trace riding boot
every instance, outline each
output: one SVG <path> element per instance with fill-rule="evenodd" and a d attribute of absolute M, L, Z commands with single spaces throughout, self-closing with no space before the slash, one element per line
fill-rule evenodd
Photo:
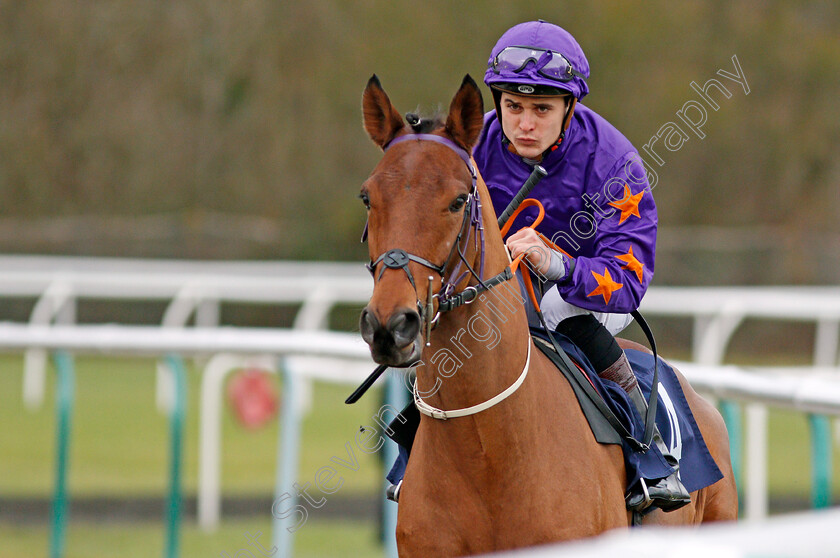
<path fill-rule="evenodd" d="M 640 479 L 640 486 L 626 497 L 626 504 L 628 509 L 640 512 L 651 506 L 659 507 L 665 512 L 673 511 L 691 502 L 690 496 L 678 477 L 679 462 L 670 452 L 662 437 L 658 428 L 654 423 L 654 430 L 652 441 L 662 454 L 666 462 L 676 470 L 672 474 L 651 484 L 645 479 Z M 627 393 L 644 420 L 647 412 L 648 405 L 640 388 L 626 356 L 622 351 L 621 358 L 598 376 L 617 382 Z"/>

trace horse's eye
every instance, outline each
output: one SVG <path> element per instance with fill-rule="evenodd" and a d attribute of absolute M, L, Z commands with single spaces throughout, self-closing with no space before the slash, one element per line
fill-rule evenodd
<path fill-rule="evenodd" d="M 461 194 L 450 204 L 449 208 L 450 212 L 454 213 L 460 211 L 464 206 L 468 198 L 467 194 Z"/>
<path fill-rule="evenodd" d="M 361 192 L 358 197 L 360 198 L 368 211 L 370 208 L 370 200 L 368 194 L 365 192 Z"/>

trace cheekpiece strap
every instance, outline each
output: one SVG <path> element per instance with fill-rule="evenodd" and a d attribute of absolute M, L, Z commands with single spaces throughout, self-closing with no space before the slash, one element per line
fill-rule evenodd
<path fill-rule="evenodd" d="M 465 304 L 471 303 L 482 293 L 498 285 L 511 279 L 514 275 L 509 267 L 505 267 L 504 271 L 478 285 L 469 287 L 460 293 L 453 295 L 445 300 L 439 300 L 438 312 L 446 312 Z"/>
<path fill-rule="evenodd" d="M 459 247 L 464 227 L 468 222 L 469 216 L 472 215 L 470 231 L 475 227 L 476 231 L 475 242 L 483 247 L 484 241 L 480 207 L 477 190 L 477 172 L 468 152 L 448 138 L 433 134 L 405 134 L 395 138 L 382 149 L 386 151 L 398 143 L 409 141 L 430 141 L 446 146 L 458 155 L 468 168 L 472 179 L 472 190 L 468 209 L 464 215 L 464 222 L 452 250 L 457 251 L 461 259 L 453 274 L 459 277 L 452 283 L 443 283 L 439 296 L 438 312 L 445 312 L 472 302 L 482 293 L 497 285 L 509 280 L 514 276 L 508 266 L 502 272 L 486 281 L 482 280 L 484 264 L 484 253 L 481 249 L 481 263 L 477 272 L 466 263 Z M 372 274 L 378 263 L 383 260 L 385 264 L 379 274 L 380 278 L 385 268 L 403 269 L 414 286 L 414 281 L 408 268 L 408 261 L 413 260 L 436 271 L 443 277 L 443 272 L 451 259 L 452 253 L 443 266 L 439 266 L 398 249 L 387 252 L 367 265 Z M 474 286 L 470 286 L 460 293 L 447 296 L 447 292 L 468 272 L 475 276 L 480 284 Z M 458 271 L 462 262 L 468 267 L 464 275 L 458 276 Z"/>

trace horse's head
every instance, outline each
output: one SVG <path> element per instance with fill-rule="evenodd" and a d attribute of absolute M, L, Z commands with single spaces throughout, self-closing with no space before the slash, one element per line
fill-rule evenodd
<path fill-rule="evenodd" d="M 478 218 L 469 155 L 483 125 L 483 104 L 481 94 L 475 82 L 467 75 L 452 101 L 446 119 L 431 125 L 418 136 L 410 131 L 382 88 L 378 79 L 374 75 L 369 81 L 363 95 L 364 126 L 373 141 L 386 152 L 382 159 L 362 186 L 360 196 L 368 210 L 368 243 L 375 286 L 371 300 L 360 316 L 360 330 L 376 362 L 393 366 L 405 366 L 419 359 L 422 351 L 424 328 L 433 318 L 435 306 L 431 303 L 431 293 L 443 294 L 464 279 L 456 269 L 460 267 L 471 221 Z"/>

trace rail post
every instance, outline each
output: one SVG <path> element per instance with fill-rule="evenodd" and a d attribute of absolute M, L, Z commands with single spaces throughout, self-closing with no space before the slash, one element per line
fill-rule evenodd
<path fill-rule="evenodd" d="M 67 470 L 69 463 L 69 451 L 71 424 L 74 396 L 74 369 L 72 356 L 63 351 L 54 353 L 54 359 L 57 375 L 56 407 L 57 419 L 57 439 L 55 486 L 51 514 L 51 525 L 50 554 L 51 558 L 59 558 L 64 555 L 66 534 L 67 515 Z"/>
<path fill-rule="evenodd" d="M 172 374 L 174 389 L 174 403 L 170 415 L 170 438 L 169 489 L 166 513 L 167 518 L 165 556 L 167 558 L 176 558 L 179 554 L 182 491 L 181 486 L 182 451 L 183 427 L 186 403 L 186 375 L 183 358 L 170 354 L 166 359 L 167 366 Z"/>
<path fill-rule="evenodd" d="M 826 508 L 830 506 L 831 498 L 831 457 L 832 443 L 830 420 L 825 416 L 814 414 L 808 415 L 811 436 L 812 482 L 812 507 L 816 509 Z"/>
<path fill-rule="evenodd" d="M 385 401 L 394 408 L 400 410 L 404 408 L 408 402 L 408 392 L 400 375 L 404 372 L 398 369 L 391 368 L 386 375 L 385 390 Z M 398 508 L 396 503 L 386 500 L 382 521 L 385 556 L 389 558 L 397 558 L 397 553 L 396 538 L 395 538 Z M 398 446 L 394 441 L 386 437 L 385 444 L 382 449 L 384 462 L 386 468 L 391 466 L 398 456 Z M 380 497 L 384 498 L 385 491 L 390 483 L 386 479 Z"/>
<path fill-rule="evenodd" d="M 308 514 L 303 507 L 297 505 L 297 493 L 295 489 L 295 480 L 298 472 L 300 433 L 299 383 L 300 379 L 284 359 L 279 359 L 279 366 L 283 383 L 282 409 L 279 418 L 280 422 L 274 502 L 272 506 L 272 535 L 273 543 L 278 551 L 277 558 L 290 558 L 293 552 L 294 532 L 298 527 L 292 524 L 293 514 L 291 510 L 299 510 L 302 515 L 301 521 L 306 521 Z M 289 512 L 277 513 L 274 507 L 289 499 Z"/>

